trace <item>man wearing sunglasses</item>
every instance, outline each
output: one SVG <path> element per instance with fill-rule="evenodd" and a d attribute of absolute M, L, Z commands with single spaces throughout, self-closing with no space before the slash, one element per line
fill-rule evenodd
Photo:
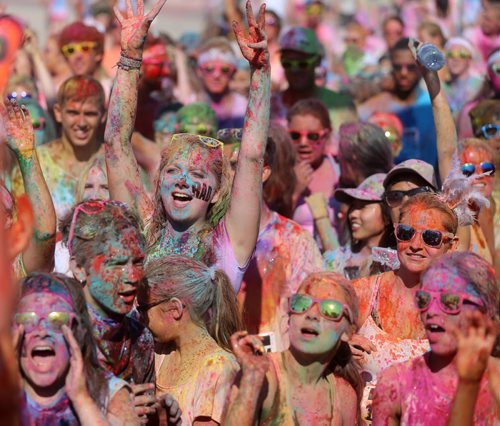
<path fill-rule="evenodd" d="M 238 61 L 228 40 L 221 37 L 216 37 L 206 41 L 201 47 L 197 62 L 197 74 L 201 81 L 206 95 L 197 100 L 207 102 L 215 112 L 218 120 L 218 128 L 238 128 L 243 127 L 244 120 L 247 104 L 247 98 L 240 94 L 230 88 L 230 83 L 237 70 Z"/>
<path fill-rule="evenodd" d="M 59 37 L 59 46 L 73 74 L 79 76 L 89 76 L 94 78 L 100 82 L 104 89 L 106 94 L 106 99 L 109 98 L 111 87 L 111 80 L 104 69 L 101 65 L 104 53 L 104 35 L 99 32 L 96 28 L 78 21 L 64 27 Z"/>
<path fill-rule="evenodd" d="M 396 163 L 410 159 L 420 159 L 437 168 L 436 133 L 430 100 L 428 92 L 420 86 L 421 75 L 411 51 L 408 46 L 409 38 L 401 38 L 391 49 L 389 53 L 392 67 L 392 74 L 394 85 L 393 89 L 384 91 L 367 100 L 358 109 L 361 120 L 366 120 L 376 112 L 395 113 L 403 124 L 402 150 L 396 159 Z"/>
<path fill-rule="evenodd" d="M 320 64 L 325 52 L 312 29 L 301 27 L 293 27 L 283 35 L 280 41 L 281 53 L 281 63 L 289 86 L 285 91 L 275 94 L 271 100 L 271 112 L 272 118 L 286 125 L 286 113 L 297 101 L 310 98 L 321 100 L 328 109 L 333 128 L 336 132 L 343 122 L 357 120 L 357 116 L 355 106 L 350 95 L 338 93 L 323 87 L 317 86 L 315 81 L 316 77 L 315 70 Z"/>

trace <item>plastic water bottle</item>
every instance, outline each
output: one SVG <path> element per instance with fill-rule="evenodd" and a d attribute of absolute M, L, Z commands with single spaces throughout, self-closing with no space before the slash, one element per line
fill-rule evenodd
<path fill-rule="evenodd" d="M 434 45 L 430 43 L 423 43 L 417 50 L 417 58 L 420 64 L 421 64 L 427 69 L 431 71 L 438 71 L 443 68 L 446 62 L 445 57 L 441 51 Z"/>

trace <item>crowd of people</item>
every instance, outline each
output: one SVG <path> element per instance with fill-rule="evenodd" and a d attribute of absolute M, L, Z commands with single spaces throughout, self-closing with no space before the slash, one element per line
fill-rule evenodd
<path fill-rule="evenodd" d="M 0 16 L 1 165 L 0 194 L 0 410 L 3 424 L 22 425 L 500 425 L 500 182 L 495 172 L 500 160 L 500 2 L 496 0 L 362 0 L 339 4 L 325 0 L 251 1 L 224 0 L 220 12 L 209 11 L 206 25 L 174 39 L 167 29 L 151 25 L 160 12 L 176 23 L 166 0 L 95 0 L 48 1 L 50 26 L 44 48 L 29 24 L 3 7 Z M 444 66 L 429 66 L 422 52 L 432 44 L 434 62 Z"/>

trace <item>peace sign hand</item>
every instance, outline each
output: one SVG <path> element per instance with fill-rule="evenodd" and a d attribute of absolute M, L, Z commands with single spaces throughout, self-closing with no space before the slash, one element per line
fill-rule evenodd
<path fill-rule="evenodd" d="M 238 44 L 243 55 L 249 62 L 252 68 L 257 69 L 269 68 L 269 56 L 267 38 L 265 31 L 265 4 L 261 5 L 256 21 L 253 11 L 250 0 L 247 0 L 246 7 L 246 12 L 249 29 L 246 35 L 239 22 L 233 21 L 233 28 Z"/>
<path fill-rule="evenodd" d="M 152 22 L 156 17 L 167 0 L 157 0 L 151 11 L 144 16 L 144 0 L 137 0 L 137 13 L 135 13 L 130 0 L 126 0 L 127 10 L 123 15 L 115 4 L 114 9 L 115 14 L 121 26 L 121 50 L 134 59 L 141 59 L 142 57 L 144 43 L 150 26 Z"/>

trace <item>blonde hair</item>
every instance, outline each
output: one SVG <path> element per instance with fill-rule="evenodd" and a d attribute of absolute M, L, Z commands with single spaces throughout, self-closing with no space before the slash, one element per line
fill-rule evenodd
<path fill-rule="evenodd" d="M 75 205 L 83 201 L 83 195 L 85 190 L 85 186 L 88 180 L 89 174 L 92 168 L 97 167 L 102 171 L 105 176 L 107 181 L 107 171 L 104 157 L 97 153 L 94 157 L 89 160 L 87 164 L 82 171 L 80 175 L 78 183 L 75 190 Z"/>
<path fill-rule="evenodd" d="M 230 336 L 237 331 L 244 329 L 235 293 L 229 279 L 224 271 L 211 267 L 195 259 L 179 255 L 171 255 L 149 261 L 146 267 L 145 274 L 148 281 L 141 284 L 141 289 L 146 295 L 147 300 L 151 303 L 160 300 L 168 300 L 172 298 L 178 298 L 187 307 L 192 321 L 205 328 L 221 348 L 231 352 Z"/>
<path fill-rule="evenodd" d="M 174 156 L 182 146 L 189 145 L 191 150 L 195 147 L 211 153 L 216 153 L 216 158 L 211 161 L 209 165 L 210 171 L 215 175 L 217 182 L 217 189 L 219 192 L 219 198 L 216 203 L 211 204 L 207 213 L 207 218 L 208 225 L 201 231 L 200 240 L 204 238 L 218 223 L 226 213 L 230 200 L 231 186 L 232 182 L 229 170 L 230 166 L 221 149 L 206 146 L 200 140 L 200 136 L 196 135 L 182 134 L 182 136 L 173 137 L 168 145 L 163 151 L 155 184 L 154 203 L 154 211 L 149 221 L 146 225 L 146 239 L 149 247 L 153 246 L 160 238 L 161 231 L 164 226 L 167 219 L 165 210 L 161 196 L 160 181 L 163 170 L 171 161 Z"/>

